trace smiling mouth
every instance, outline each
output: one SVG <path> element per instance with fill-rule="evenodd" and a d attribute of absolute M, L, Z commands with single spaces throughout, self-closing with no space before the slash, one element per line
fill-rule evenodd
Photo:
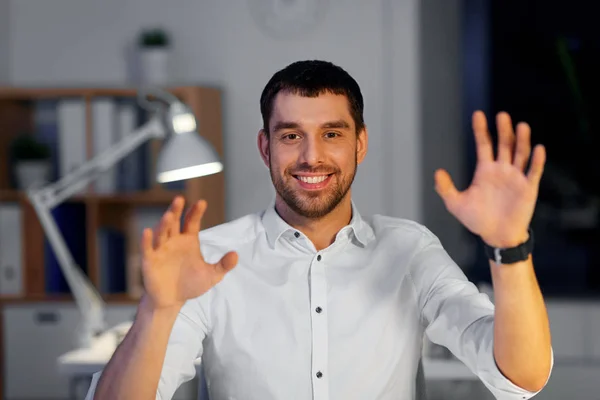
<path fill-rule="evenodd" d="M 302 182 L 309 184 L 317 184 L 323 182 L 333 174 L 323 174 L 325 175 L 313 176 L 304 176 L 294 175 L 295 178 Z"/>

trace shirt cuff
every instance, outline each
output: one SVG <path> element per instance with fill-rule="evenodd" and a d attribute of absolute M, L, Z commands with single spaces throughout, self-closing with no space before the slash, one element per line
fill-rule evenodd
<path fill-rule="evenodd" d="M 509 400 L 517 399 L 524 400 L 530 399 L 540 393 L 546 386 L 550 378 L 554 363 L 554 355 L 552 347 L 551 350 L 551 361 L 550 370 L 546 381 L 540 390 L 533 392 L 525 389 L 515 384 L 502 373 L 498 367 L 492 352 L 492 361 L 490 364 L 493 370 L 487 371 L 488 379 L 482 379 L 483 382 L 496 397 L 496 399 Z"/>

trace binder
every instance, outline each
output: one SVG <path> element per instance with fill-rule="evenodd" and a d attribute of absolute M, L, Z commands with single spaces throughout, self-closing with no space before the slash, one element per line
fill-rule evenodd
<path fill-rule="evenodd" d="M 10 203 L 0 203 L 0 295 L 5 296 L 18 296 L 23 294 L 22 253 L 22 212 L 18 203 Z"/>

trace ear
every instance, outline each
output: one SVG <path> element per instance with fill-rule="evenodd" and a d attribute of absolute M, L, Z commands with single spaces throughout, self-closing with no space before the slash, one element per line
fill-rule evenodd
<path fill-rule="evenodd" d="M 365 157 L 367 153 L 368 147 L 368 131 L 366 125 L 362 130 L 358 132 L 357 139 L 357 164 L 361 164 Z"/>
<path fill-rule="evenodd" d="M 269 162 L 270 155 L 269 146 L 269 139 L 263 128 L 258 132 L 257 141 L 258 148 L 262 159 L 266 167 L 269 168 L 270 163 Z"/>

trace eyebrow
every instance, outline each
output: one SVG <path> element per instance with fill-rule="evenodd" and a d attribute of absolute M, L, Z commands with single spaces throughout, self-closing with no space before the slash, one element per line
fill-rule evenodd
<path fill-rule="evenodd" d="M 331 121 L 323 124 L 321 127 L 327 129 L 350 129 L 350 125 L 344 120 L 338 120 L 334 121 Z"/>
<path fill-rule="evenodd" d="M 323 123 L 321 126 L 322 129 L 350 129 L 350 125 L 346 121 L 339 119 L 341 120 L 330 121 Z M 290 121 L 278 121 L 274 126 L 273 131 L 276 132 L 281 130 L 290 129 L 300 129 L 300 124 L 296 122 Z"/>

